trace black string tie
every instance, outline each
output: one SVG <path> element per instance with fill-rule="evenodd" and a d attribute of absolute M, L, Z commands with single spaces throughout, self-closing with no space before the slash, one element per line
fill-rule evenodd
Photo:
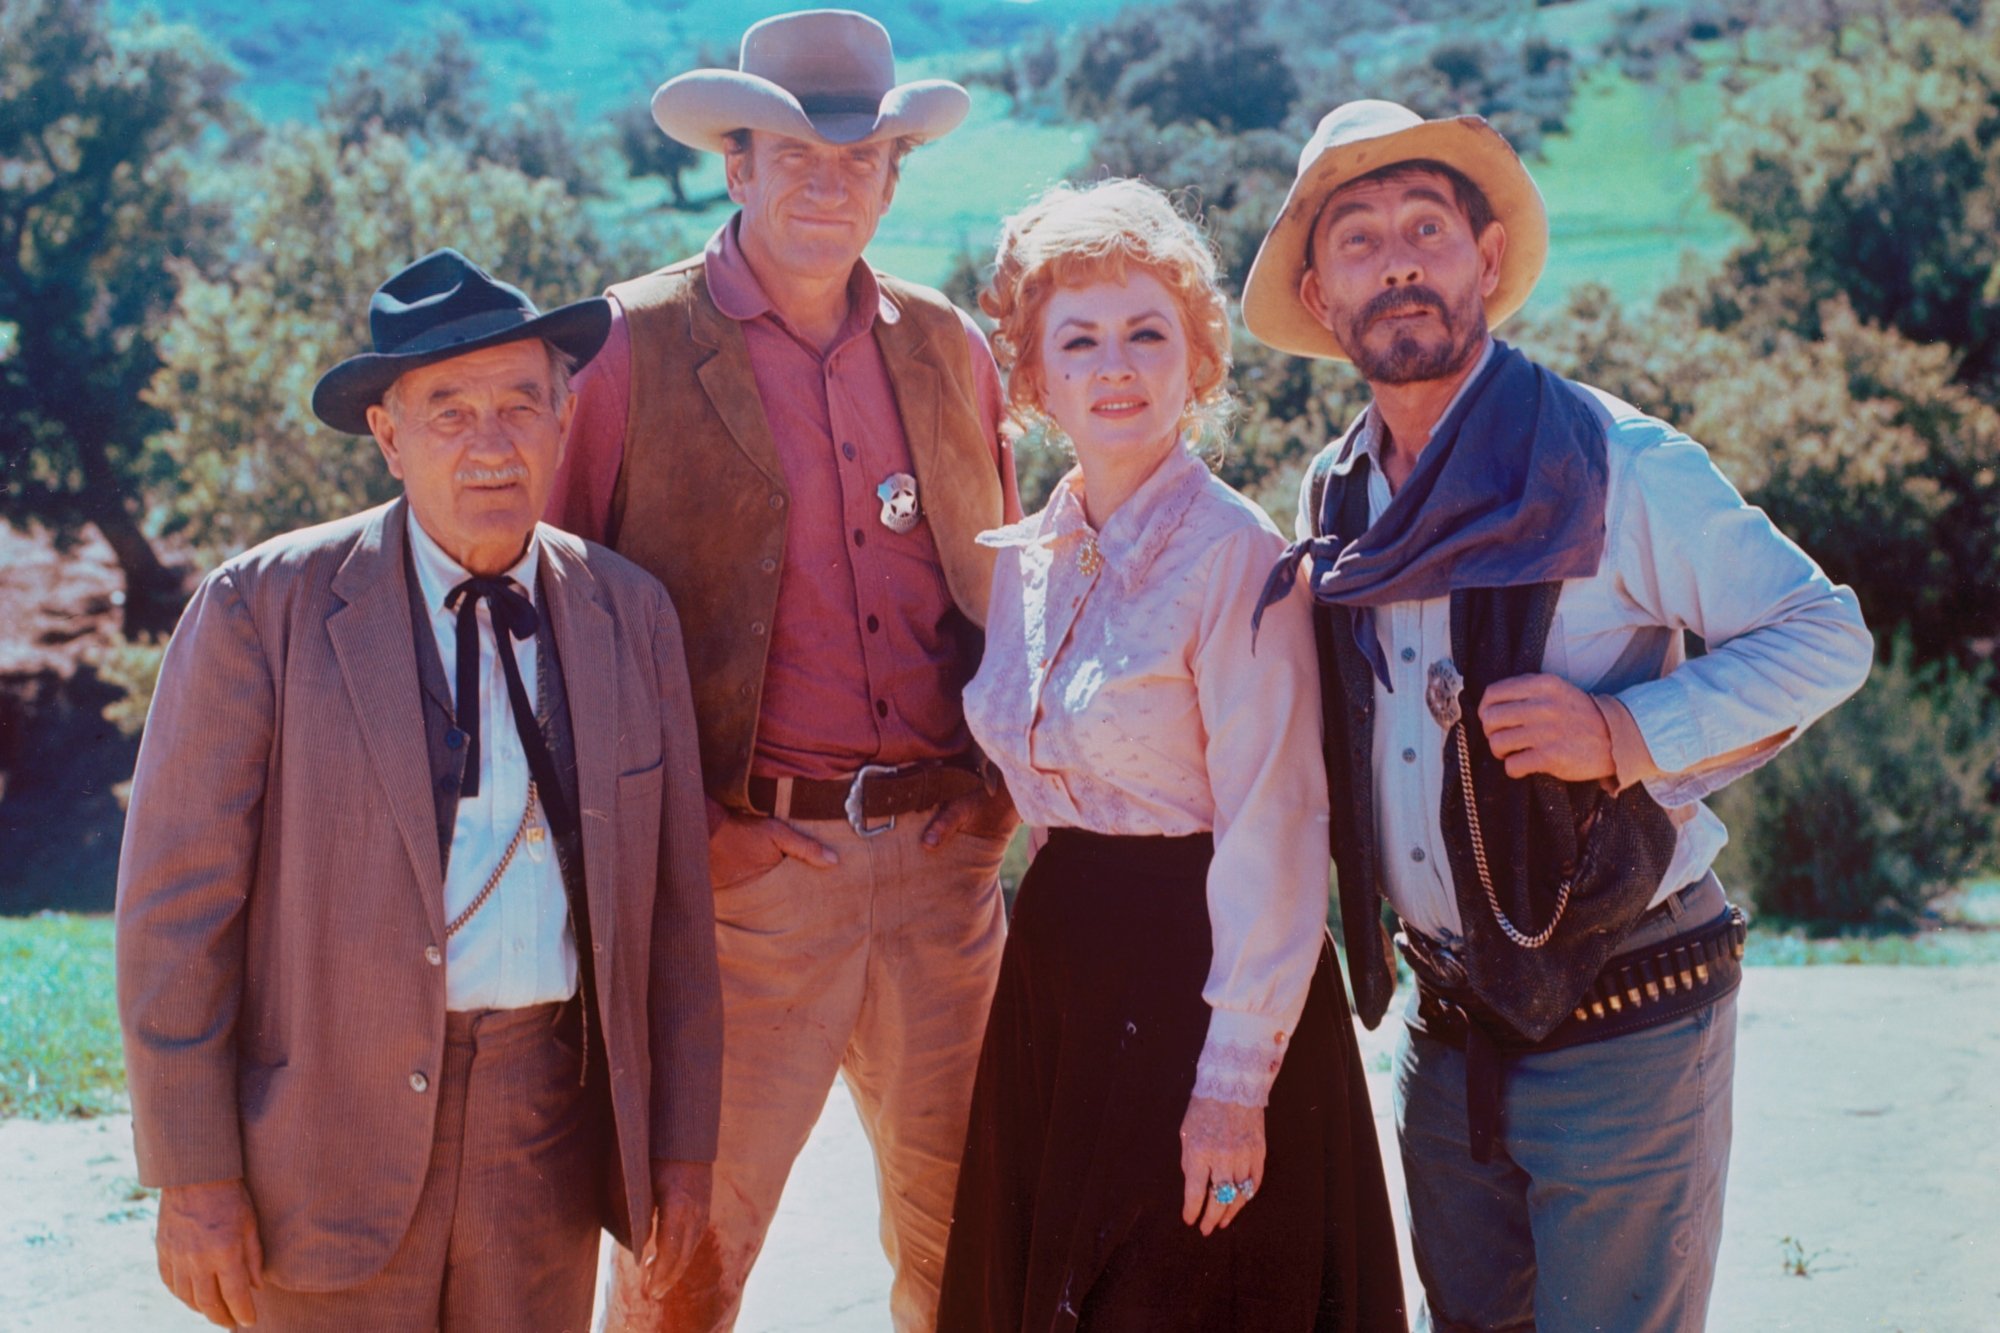
<path fill-rule="evenodd" d="M 512 716 L 550 828 L 557 838 L 567 838 L 577 827 L 556 777 L 555 766 L 523 683 L 512 640 L 526 640 L 537 632 L 540 618 L 530 598 L 510 579 L 475 576 L 453 587 L 444 604 L 456 614 L 456 726 L 465 736 L 466 759 L 460 797 L 479 794 L 480 741 L 479 642 L 476 608 L 481 599 L 487 602 L 495 630 L 496 648 L 503 672 Z"/>

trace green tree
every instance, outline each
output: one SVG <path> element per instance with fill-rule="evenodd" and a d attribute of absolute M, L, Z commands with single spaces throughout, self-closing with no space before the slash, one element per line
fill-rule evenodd
<path fill-rule="evenodd" d="M 1484 116 L 1525 156 L 1538 152 L 1543 135 L 1563 130 L 1573 94 L 1572 55 L 1567 48 L 1537 36 L 1511 41 L 1484 36 L 1474 39 L 1446 39 L 1421 58 L 1381 74 L 1371 95 L 1402 103 L 1428 118 L 1472 113 Z"/>
<path fill-rule="evenodd" d="M 175 481 L 170 503 L 180 531 L 207 555 L 233 552 L 277 532 L 355 511 L 397 490 L 370 441 L 334 433 L 311 416 L 311 387 L 327 367 L 368 345 L 367 296 L 390 272 L 446 243 L 527 291 L 543 309 L 594 293 L 608 282 L 652 268 L 683 251 L 678 235 L 658 228 L 632 227 L 611 238 L 558 182 L 470 156 L 461 148 L 378 133 L 350 143 L 337 127 L 275 131 L 247 164 L 232 265 L 221 278 L 188 274 L 161 344 L 165 362 L 147 397 L 171 422 L 156 439 Z"/>
<path fill-rule="evenodd" d="M 1717 805 L 1736 835 L 1719 868 L 1726 881 L 1748 882 L 1759 909 L 1783 918 L 1908 927 L 1930 901 L 2000 858 L 2000 809 L 1990 799 L 1994 755 L 2000 752 L 2000 712 L 1988 680 L 1946 664 L 1917 668 L 1905 642 L 1896 641 L 1861 692 L 1820 722 L 1752 779 L 1724 790 Z"/>
<path fill-rule="evenodd" d="M 577 199 L 607 197 L 615 138 L 609 126 L 584 127 L 572 101 L 525 88 L 502 109 L 492 107 L 484 72 L 464 27 L 449 20 L 428 33 L 385 54 L 353 57 L 335 71 L 317 105 L 319 123 L 334 130 L 347 147 L 384 133 L 436 144 L 452 144 L 474 160 L 512 167 L 533 178 L 558 180 Z"/>
<path fill-rule="evenodd" d="M 1143 111 L 1158 125 L 1203 121 L 1223 131 L 1270 129 L 1285 122 L 1298 88 L 1281 45 L 1262 30 L 1259 0 L 1175 0 L 1170 5 L 1129 7 L 1076 41 L 1072 58 L 1059 77 L 1070 116 L 1087 121 L 1117 108 Z"/>
<path fill-rule="evenodd" d="M 1849 27 L 1841 53 L 1811 52 L 1759 77 L 1735 103 L 1708 170 L 1707 187 L 1718 206 L 1743 222 L 1754 239 L 1745 261 L 1765 268 L 1796 262 L 1803 281 L 1801 319 L 1835 295 L 1845 296 L 1862 321 L 1892 327 L 1918 342 L 1942 342 L 1959 349 L 1961 378 L 1978 385 L 2000 383 L 2000 20 L 1989 16 L 1968 27 L 1950 19 L 1926 18 Z"/>
<path fill-rule="evenodd" d="M 702 207 L 714 201 L 706 198 L 698 201 L 690 200 L 683 177 L 700 164 L 702 155 L 696 150 L 666 135 L 658 128 L 644 99 L 635 99 L 613 114 L 611 120 L 617 148 L 626 165 L 628 178 L 657 177 L 667 182 L 674 208 L 683 210 Z"/>
<path fill-rule="evenodd" d="M 1854 586 L 1873 629 L 1906 635 L 1920 660 L 1977 656 L 2000 622 L 2000 412 L 1959 383 L 1957 356 L 1946 344 L 1919 344 L 1895 331 L 1862 321 L 1843 297 L 1822 302 L 1803 331 L 1792 320 L 1799 297 L 1796 276 L 1747 286 L 1721 275 L 1670 290 L 1644 319 L 1629 318 L 1602 287 L 1580 288 L 1557 315 L 1516 333 L 1552 365 L 1672 422 L 1706 445 L 1732 482 L 1839 580 Z"/>
<path fill-rule="evenodd" d="M 124 29 L 110 29 L 101 0 L 0 0 L 0 322 L 14 331 L 0 342 L 0 515 L 13 522 L 39 521 L 66 538 L 87 524 L 101 531 L 125 572 L 128 622 L 137 630 L 167 624 L 178 609 L 179 578 L 164 566 L 146 530 L 147 436 L 163 419 L 140 395 L 160 365 L 155 337 L 177 291 L 170 265 L 196 266 L 211 254 L 220 216 L 191 201 L 195 148 L 204 133 L 230 119 L 230 73 L 190 32 L 142 19 Z"/>
<path fill-rule="evenodd" d="M 689 195 L 683 176 L 699 167 L 705 154 L 666 135 L 652 118 L 649 96 L 638 79 L 632 92 L 609 117 L 610 137 L 625 166 L 626 177 L 636 179 L 654 175 L 667 183 L 675 210 L 696 211 L 709 207 L 725 196 L 721 193 L 696 198 Z M 678 69 L 733 68 L 737 62 L 736 51 L 703 42 L 691 48 L 670 66 Z"/>

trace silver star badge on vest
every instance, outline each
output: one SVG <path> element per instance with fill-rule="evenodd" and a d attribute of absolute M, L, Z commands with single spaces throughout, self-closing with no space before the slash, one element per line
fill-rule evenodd
<path fill-rule="evenodd" d="M 918 497 L 916 480 L 911 474 L 899 472 L 889 475 L 875 490 L 882 503 L 879 520 L 886 528 L 899 535 L 905 535 L 913 531 L 921 520 L 922 512 Z"/>
<path fill-rule="evenodd" d="M 1440 659 L 1429 666 L 1424 700 L 1430 712 L 1441 728 L 1448 732 L 1462 719 L 1461 695 L 1464 687 L 1464 678 L 1450 659 Z"/>

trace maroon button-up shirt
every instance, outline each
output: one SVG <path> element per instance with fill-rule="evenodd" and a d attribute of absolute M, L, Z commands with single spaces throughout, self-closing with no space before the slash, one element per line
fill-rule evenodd
<path fill-rule="evenodd" d="M 887 367 L 872 333 L 875 321 L 899 318 L 865 261 L 856 264 L 849 286 L 850 314 L 825 353 L 793 330 L 771 304 L 742 254 L 734 217 L 713 236 L 705 251 L 708 290 L 721 314 L 740 322 L 757 388 L 791 497 L 786 545 L 752 767 L 755 775 L 814 779 L 847 776 L 865 763 L 898 764 L 957 755 L 969 746 L 959 696 L 972 671 L 928 523 L 900 536 L 882 523 L 877 487 L 894 473 L 914 473 Z M 605 345 L 574 382 L 577 405 L 548 520 L 592 540 L 603 540 L 623 452 L 632 368 L 629 328 L 614 296 L 611 331 Z M 982 334 L 962 311 L 982 415 L 988 426 L 1009 522 L 1021 513 L 1011 451 L 1000 437 L 1001 391 L 997 366 Z"/>

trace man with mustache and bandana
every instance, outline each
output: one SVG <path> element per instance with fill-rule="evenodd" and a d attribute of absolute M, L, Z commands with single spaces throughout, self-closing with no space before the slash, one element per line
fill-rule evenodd
<path fill-rule="evenodd" d="M 721 1017 L 695 722 L 676 611 L 658 581 L 616 554 L 539 523 L 572 414 L 568 372 L 598 353 L 611 319 L 601 298 L 547 312 L 451 250 L 438 250 L 384 282 L 369 307 L 374 348 L 330 369 L 313 392 L 313 411 L 332 429 L 373 438 L 405 493 L 391 503 L 269 541 L 224 563 L 201 583 L 164 657 L 136 769 L 117 885 L 117 972 L 140 1180 L 161 1190 L 157 1247 L 162 1280 L 215 1324 L 282 1330 L 550 1330 L 588 1326 L 602 1229 L 643 1255 L 649 1290 L 662 1293 L 686 1265 L 706 1220 L 719 1117 Z"/>
<path fill-rule="evenodd" d="M 1267 606 L 1298 576 L 1310 579 L 1322 668 L 1334 859 L 1356 1009 L 1371 1027 L 1383 1017 L 1396 977 L 1381 922 L 1385 898 L 1416 981 L 1397 1064 L 1396 1112 L 1426 1327 L 1454 1330 L 1698 1330 L 1704 1322 L 1721 1227 L 1743 922 L 1709 867 L 1727 835 L 1701 799 L 1764 762 L 1864 681 L 1873 651 L 1855 600 L 1730 487 L 1695 441 L 1603 392 L 1562 379 L 1488 333 L 1527 299 L 1548 251 L 1548 221 L 1537 189 L 1511 147 L 1478 116 L 1426 121 L 1398 105 L 1362 100 L 1328 113 L 1303 151 L 1296 181 L 1253 266 L 1242 307 L 1249 331 L 1281 351 L 1355 363 L 1374 395 L 1359 419 L 1312 462 L 1301 490 L 1298 542 L 1272 574 Z"/>

